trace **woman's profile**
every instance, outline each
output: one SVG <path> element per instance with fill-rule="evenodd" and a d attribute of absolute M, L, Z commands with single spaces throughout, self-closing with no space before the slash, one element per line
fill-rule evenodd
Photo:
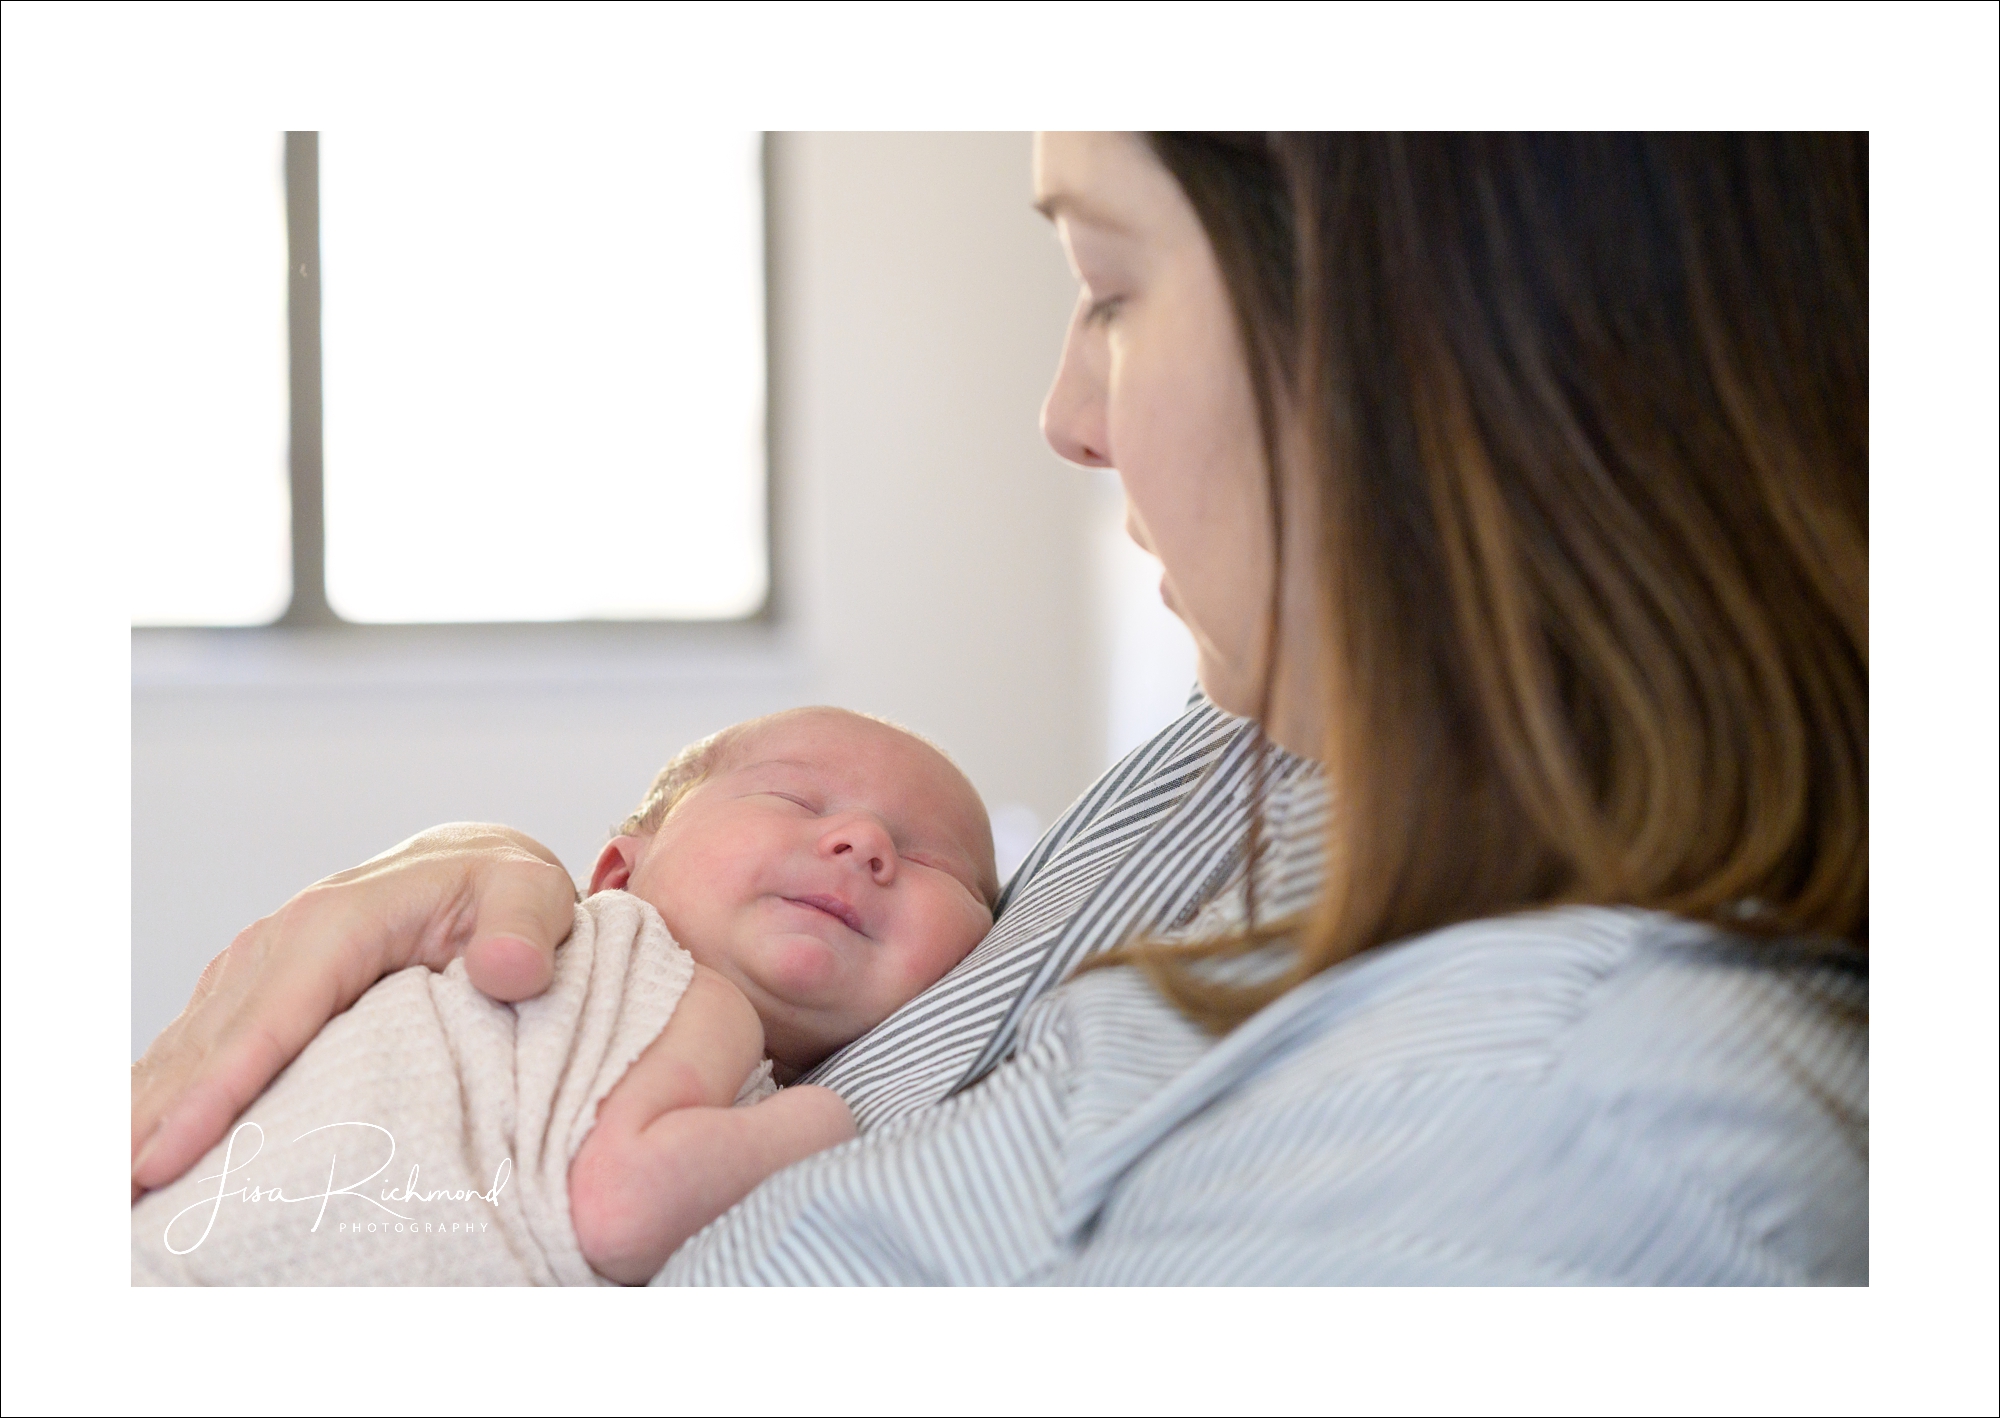
<path fill-rule="evenodd" d="M 1202 697 L 1077 801 L 1015 874 L 991 932 L 958 969 L 808 1075 L 848 1101 L 863 1136 L 777 1175 L 678 1253 L 654 1281 L 1013 1283 L 1865 1283 L 1867 1279 L 1868 150 L 1865 135 L 1040 134 L 1033 197 L 1064 242 L 1080 291 L 1042 423 L 1063 458 L 1119 474 L 1132 535 L 1163 564 L 1162 594 L 1196 639 Z M 299 896 L 235 941 L 133 1073 L 134 1191 L 174 1178 L 326 1021 L 383 973 L 507 938 L 551 959 L 572 912 L 569 877 L 542 846 L 506 828 L 442 828 Z"/>

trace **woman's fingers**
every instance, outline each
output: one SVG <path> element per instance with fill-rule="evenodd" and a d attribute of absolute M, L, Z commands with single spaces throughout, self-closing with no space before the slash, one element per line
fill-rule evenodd
<path fill-rule="evenodd" d="M 326 908 L 299 910 L 304 897 L 244 932 L 211 964 L 188 1007 L 134 1069 L 132 1178 L 135 1191 L 171 1182 L 223 1136 L 230 1123 L 331 1018 L 351 1003 L 379 974 L 362 957 L 373 953 L 351 946 L 349 934 L 327 918 L 340 913 Z"/>
<path fill-rule="evenodd" d="M 496 864 L 487 871 L 465 957 L 468 978 L 479 990 L 500 1001 L 513 1002 L 540 994 L 552 979 L 555 950 L 571 931 L 577 888 L 561 869 L 530 858 Z"/>
<path fill-rule="evenodd" d="M 463 949 L 476 984 L 501 1000 L 518 1000 L 539 993 L 552 977 L 554 949 L 570 930 L 576 888 L 551 852 L 509 828 L 457 823 L 420 834 L 365 864 L 319 882 L 240 934 L 206 969 L 188 1006 L 132 1069 L 133 1194 L 170 1182 L 222 1138 L 235 1118 L 329 1021 L 384 975 L 417 963 L 441 970 Z"/>
<path fill-rule="evenodd" d="M 228 952 L 224 951 L 205 968 L 186 1007 L 132 1067 L 132 1131 L 133 1199 L 144 1189 L 138 1180 L 139 1164 L 144 1153 L 149 1176 L 155 1171 L 152 1159 L 158 1148 L 153 1146 L 165 1108 L 172 1102 L 179 1081 L 193 1072 L 203 1050 L 195 1036 L 201 1025 L 203 1007 L 212 998 Z M 238 944 L 260 927 L 254 926 L 238 937 Z"/>

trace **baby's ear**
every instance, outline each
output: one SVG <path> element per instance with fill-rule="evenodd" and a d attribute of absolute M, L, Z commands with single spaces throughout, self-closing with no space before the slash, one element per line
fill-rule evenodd
<path fill-rule="evenodd" d="M 590 887 L 591 895 L 601 891 L 625 888 L 637 863 L 641 848 L 648 839 L 638 835 L 623 835 L 614 838 L 603 848 L 593 870 Z"/>

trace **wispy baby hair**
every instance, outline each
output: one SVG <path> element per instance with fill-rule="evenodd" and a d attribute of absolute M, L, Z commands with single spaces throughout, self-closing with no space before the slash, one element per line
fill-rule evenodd
<path fill-rule="evenodd" d="M 729 750 L 750 732 L 780 718 L 798 714 L 837 714 L 872 721 L 924 743 L 956 768 L 950 754 L 932 740 L 886 718 L 831 706 L 807 706 L 783 711 L 729 726 L 683 748 L 659 771 L 637 808 L 618 826 L 613 835 L 647 835 L 657 831 L 683 798 L 725 762 Z"/>
<path fill-rule="evenodd" d="M 613 835 L 648 835 L 657 831 L 677 804 L 713 771 L 724 750 L 744 726 L 738 725 L 720 730 L 684 747 L 657 774 L 637 808 L 620 823 Z"/>

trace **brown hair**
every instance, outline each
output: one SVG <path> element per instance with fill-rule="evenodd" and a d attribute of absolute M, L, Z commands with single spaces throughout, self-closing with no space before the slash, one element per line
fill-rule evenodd
<path fill-rule="evenodd" d="M 1127 946 L 1100 959 L 1138 963 L 1185 1012 L 1216 1030 L 1230 1027 L 1294 984 L 1359 951 L 1458 921 L 1560 903 L 1640 905 L 1762 936 L 1810 934 L 1867 944 L 1867 141 L 1865 135 L 1152 135 L 1148 139 L 1201 218 L 1236 307 L 1272 455 L 1277 390 L 1301 419 L 1308 466 L 1269 477 L 1273 518 L 1314 517 L 1327 626 L 1325 765 L 1338 796 L 1324 893 L 1306 917 L 1259 925 L 1222 940 Z M 1285 974 L 1253 987 L 1219 983 L 1200 963 L 1282 938 L 1295 952 Z"/>

